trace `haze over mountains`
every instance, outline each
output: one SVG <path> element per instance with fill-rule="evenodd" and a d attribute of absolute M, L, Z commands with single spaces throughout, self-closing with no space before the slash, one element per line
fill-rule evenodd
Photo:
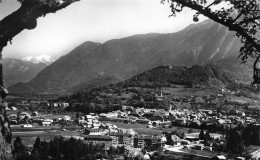
<path fill-rule="evenodd" d="M 66 55 L 62 57 L 43 70 L 33 79 L 27 83 L 19 83 L 9 88 L 10 92 L 14 92 L 18 93 L 25 92 L 29 93 L 31 92 L 68 93 L 83 88 L 92 88 L 100 85 L 104 85 L 128 79 L 135 75 L 145 71 L 162 65 L 183 66 L 204 65 L 214 62 L 214 67 L 226 66 L 222 69 L 227 71 L 241 69 L 238 59 L 235 58 L 235 65 L 228 60 L 226 61 L 222 59 L 237 57 L 241 45 L 239 40 L 225 27 L 212 21 L 208 20 L 194 25 L 194 24 L 176 33 L 164 34 L 153 33 L 133 36 L 120 39 L 111 40 L 102 44 L 91 42 L 85 42 Z M 251 76 L 241 81 L 247 83 Z M 251 72 L 245 71 L 247 75 Z M 219 62 L 216 61 L 223 60 Z"/>

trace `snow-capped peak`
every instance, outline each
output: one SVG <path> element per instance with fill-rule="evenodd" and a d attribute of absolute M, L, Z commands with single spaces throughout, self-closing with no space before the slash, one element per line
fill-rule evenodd
<path fill-rule="evenodd" d="M 22 59 L 22 60 L 26 62 L 37 63 L 44 63 L 48 65 L 49 65 L 54 62 L 54 59 L 48 55 L 41 55 L 39 56 L 34 56 L 36 57 L 30 56 L 26 57 Z"/>

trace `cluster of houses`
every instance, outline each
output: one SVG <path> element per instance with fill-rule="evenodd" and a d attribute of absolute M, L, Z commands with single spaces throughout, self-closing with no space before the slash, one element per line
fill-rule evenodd
<path fill-rule="evenodd" d="M 219 112 L 215 110 L 211 110 L 199 109 L 195 111 L 186 109 L 171 109 L 167 111 L 163 109 L 155 109 L 139 108 L 133 109 L 128 106 L 124 106 L 122 111 L 115 111 L 105 114 L 100 114 L 101 118 L 106 121 L 111 121 L 127 123 L 135 123 L 146 124 L 148 128 L 164 127 L 166 128 L 172 125 L 177 126 L 186 126 L 192 128 L 196 128 L 209 129 L 206 127 L 214 126 L 229 127 L 235 125 L 257 123 L 256 118 L 241 111 L 235 109 L 231 110 L 229 114 L 227 114 L 224 112 Z"/>
<path fill-rule="evenodd" d="M 236 109 L 230 110 L 228 114 L 222 111 L 199 109 L 195 111 L 193 110 L 176 108 L 174 109 L 170 106 L 169 110 L 160 109 L 134 108 L 130 106 L 122 106 L 122 110 L 114 111 L 107 113 L 95 114 L 91 114 L 74 118 L 67 115 L 62 117 L 53 119 L 41 117 L 36 111 L 30 114 L 26 112 L 22 112 L 18 114 L 13 114 L 9 115 L 10 124 L 23 124 L 22 127 L 32 127 L 33 124 L 44 126 L 50 126 L 56 124 L 62 124 L 58 122 L 71 122 L 82 127 L 82 132 L 81 136 L 75 136 L 75 138 L 83 139 L 87 142 L 103 143 L 107 146 L 116 146 L 121 145 L 130 146 L 134 148 L 143 148 L 146 146 L 152 147 L 158 145 L 163 146 L 164 151 L 172 152 L 177 156 L 185 156 L 196 152 L 196 155 L 200 155 L 202 159 L 206 157 L 216 157 L 223 158 L 226 156 L 213 154 L 212 156 L 207 155 L 203 150 L 212 151 L 212 147 L 205 148 L 204 144 L 196 137 L 197 135 L 188 134 L 182 139 L 176 135 L 171 136 L 172 141 L 175 142 L 175 146 L 165 145 L 167 136 L 163 134 L 158 136 L 150 135 L 140 135 L 132 129 L 119 128 L 111 122 L 134 123 L 143 124 L 148 128 L 167 128 L 173 126 L 186 126 L 190 128 L 199 128 L 208 129 L 209 126 L 228 126 L 253 123 L 258 123 L 257 118 Z M 201 97 L 194 98 L 197 103 L 206 103 Z M 51 105 L 66 107 L 68 103 L 54 103 Z M 260 157 L 260 151 L 254 151 L 254 157 Z M 163 100 L 162 94 L 160 95 L 155 95 L 158 101 Z M 212 135 L 210 137 L 219 138 L 219 135 Z M 66 133 L 62 136 L 66 137 Z"/>
<path fill-rule="evenodd" d="M 31 113 L 31 114 L 27 112 L 22 112 L 15 114 L 11 114 L 8 116 L 9 122 L 9 124 L 14 125 L 19 125 L 19 124 L 23 127 L 33 127 L 33 125 L 42 126 L 49 126 L 59 123 L 57 122 L 66 121 L 73 121 L 70 116 L 66 115 L 62 116 L 64 117 L 54 118 L 55 119 L 41 117 L 37 111 L 35 111 Z"/>
<path fill-rule="evenodd" d="M 16 115 L 10 115 L 9 118 L 14 120 L 21 119 L 34 119 L 32 120 L 40 119 L 42 127 L 54 124 L 57 121 L 73 121 L 77 120 L 77 123 L 83 128 L 80 136 L 71 136 L 83 140 L 86 142 L 101 143 L 106 145 L 107 147 L 124 145 L 134 149 L 139 149 L 146 147 L 162 146 L 167 156 L 179 159 L 184 158 L 191 155 L 200 159 L 212 159 L 217 157 L 219 159 L 225 159 L 225 155 L 219 154 L 215 152 L 212 152 L 212 146 L 206 147 L 204 145 L 198 137 L 198 134 L 186 134 L 184 138 L 181 138 L 176 135 L 171 135 L 171 138 L 175 145 L 166 145 L 167 140 L 164 134 L 156 136 L 152 135 L 140 135 L 132 129 L 126 129 L 117 127 L 116 125 L 111 122 L 118 121 L 125 123 L 141 123 L 151 127 L 166 126 L 173 122 L 179 122 L 184 123 L 181 125 L 186 125 L 194 120 L 201 121 L 209 120 L 212 121 L 226 121 L 223 123 L 228 124 L 240 122 L 239 119 L 245 123 L 253 122 L 257 121 L 252 117 L 248 117 L 242 113 L 230 116 L 220 114 L 212 116 L 215 111 L 207 110 L 199 110 L 196 112 L 183 109 L 177 109 L 166 111 L 162 110 L 139 108 L 135 109 L 134 111 L 130 109 L 132 107 L 125 107 L 125 109 L 121 111 L 115 111 L 105 114 L 92 114 L 78 117 L 73 119 L 69 116 L 65 115 L 63 117 L 54 119 L 44 119 L 37 115 L 38 113 L 29 114 L 26 112 L 22 112 Z M 252 153 L 252 157 L 260 157 L 260 150 L 256 150 Z M 220 138 L 221 135 L 214 134 L 210 137 L 216 138 Z M 63 136 L 66 138 L 70 138 L 65 133 Z M 157 119 L 154 117 L 160 117 L 163 119 Z M 153 116 L 152 120 L 148 119 Z M 172 116 L 172 119 L 168 118 Z M 23 127 L 26 127 L 25 123 Z"/>
<path fill-rule="evenodd" d="M 186 126 L 191 128 L 195 128 L 208 129 L 207 127 L 212 126 L 223 126 L 227 127 L 233 125 L 246 124 L 253 123 L 257 123 L 257 118 L 236 109 L 230 110 L 228 114 L 224 111 L 210 110 L 200 109 L 196 110 L 182 109 L 178 108 L 172 109 L 174 107 L 170 106 L 169 110 L 159 109 L 138 108 L 134 108 L 130 106 L 122 106 L 122 110 L 114 111 L 108 113 L 94 114 L 83 116 L 77 117 L 78 124 L 86 128 L 99 129 L 103 124 L 98 120 L 107 121 L 113 121 L 127 123 L 138 123 L 147 125 L 148 128 L 153 128 L 160 127 L 167 128 L 173 125 L 176 126 Z M 26 112 L 22 112 L 18 114 L 11 114 L 9 117 L 10 124 L 37 124 L 47 126 L 54 124 L 60 121 L 74 121 L 69 116 L 65 116 L 61 118 L 51 119 L 45 119 L 39 116 L 37 112 L 35 111 L 30 114 Z M 62 104 L 56 103 L 52 105 L 60 105 Z M 163 95 L 159 95 L 158 98 L 159 98 Z M 66 105 L 64 102 L 62 105 Z"/>
<path fill-rule="evenodd" d="M 101 126 L 101 122 L 98 120 L 98 116 L 94 116 L 93 114 L 91 115 L 81 116 L 78 118 L 78 122 L 79 124 L 84 126 L 85 127 L 90 128 L 97 129 Z"/>

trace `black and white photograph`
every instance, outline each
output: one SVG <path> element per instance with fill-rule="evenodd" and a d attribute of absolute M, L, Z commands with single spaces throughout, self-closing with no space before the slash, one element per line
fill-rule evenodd
<path fill-rule="evenodd" d="M 260 0 L 0 0 L 0 160 L 260 160 Z"/>

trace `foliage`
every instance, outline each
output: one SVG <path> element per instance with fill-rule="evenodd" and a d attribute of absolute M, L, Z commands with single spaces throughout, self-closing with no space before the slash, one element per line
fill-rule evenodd
<path fill-rule="evenodd" d="M 202 129 L 199 135 L 199 139 L 202 140 L 204 140 L 205 135 L 204 137 L 204 131 Z"/>
<path fill-rule="evenodd" d="M 14 141 L 13 144 L 13 148 L 14 146 L 13 150 L 13 154 L 15 159 L 18 160 L 28 159 L 29 158 L 29 154 L 26 149 L 26 146 L 22 144 L 22 142 L 20 138 L 21 137 L 17 137 Z"/>
<path fill-rule="evenodd" d="M 211 136 L 210 135 L 208 130 L 204 136 L 204 139 L 205 143 L 206 143 L 211 140 L 212 140 Z"/>
<path fill-rule="evenodd" d="M 260 144 L 260 137 L 259 139 L 260 134 L 260 130 L 258 126 L 251 124 L 249 125 L 242 130 L 242 138 L 245 145 L 255 145 L 259 146 Z"/>
<path fill-rule="evenodd" d="M 231 152 L 234 153 L 242 153 L 244 151 L 244 147 L 242 141 L 241 131 L 238 131 L 234 129 L 231 129 L 228 134 L 227 139 L 226 150 Z"/>
<path fill-rule="evenodd" d="M 162 87 L 169 87 L 173 88 L 176 84 L 186 85 L 183 87 L 205 85 L 209 88 L 215 88 L 219 90 L 220 87 L 227 86 L 239 86 L 239 90 L 245 91 L 248 89 L 241 84 L 239 85 L 234 84 L 235 82 L 230 74 L 222 71 L 213 65 L 207 65 L 207 67 L 194 66 L 190 68 L 182 67 L 177 67 L 161 66 L 138 75 L 126 81 L 111 85 L 101 87 L 90 90 L 82 90 L 68 97 L 61 97 L 59 101 L 66 101 L 70 103 L 70 106 L 65 110 L 68 111 L 82 112 L 86 114 L 93 113 L 100 113 L 118 110 L 123 105 L 137 107 L 164 109 L 169 109 L 170 102 L 169 96 L 164 93 L 163 98 L 159 96 L 162 90 Z M 187 104 L 187 108 L 191 105 L 196 108 L 199 105 L 187 102 L 188 97 L 180 97 L 174 98 L 174 97 L 170 100 L 178 102 L 182 101 L 183 106 Z M 216 104 L 206 103 L 201 103 L 200 106 L 207 108 L 215 108 Z M 219 100 L 215 96 L 216 103 Z M 210 100 L 207 98 L 203 97 L 204 100 Z M 151 87 L 147 86 L 146 84 L 151 84 Z"/>

